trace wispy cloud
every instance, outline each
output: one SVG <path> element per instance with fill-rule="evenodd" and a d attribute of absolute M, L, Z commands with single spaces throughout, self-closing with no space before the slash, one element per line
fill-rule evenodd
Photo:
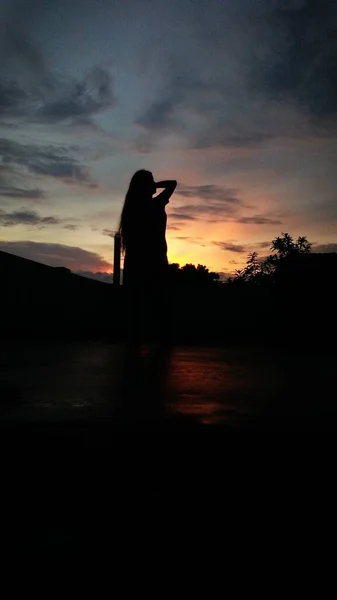
<path fill-rule="evenodd" d="M 255 216 L 247 217 L 241 217 L 236 220 L 237 223 L 247 224 L 264 225 L 278 225 L 283 223 L 278 219 L 272 217 L 261 215 L 253 215 Z"/>
<path fill-rule="evenodd" d="M 198 185 L 188 185 L 179 184 L 176 191 L 176 195 L 185 197 L 186 198 L 198 198 L 203 200 L 218 201 L 225 203 L 239 205 L 243 205 L 242 201 L 238 198 L 236 189 L 222 187 L 214 184 Z"/>
<path fill-rule="evenodd" d="M 231 242 L 215 242 L 214 240 L 213 245 L 214 245 L 226 251 L 238 253 L 246 253 L 247 251 L 247 247 L 243 245 L 239 244 L 235 244 Z"/>
<path fill-rule="evenodd" d="M 36 112 L 35 116 L 37 119 L 41 118 L 53 122 L 57 122 L 69 119 L 88 118 L 106 108 L 114 106 L 116 101 L 113 89 L 111 74 L 100 67 L 95 67 L 85 78 L 77 82 L 67 81 L 55 82 L 56 93 L 53 98 L 47 98 L 43 106 Z"/>
<path fill-rule="evenodd" d="M 11 227 L 19 225 L 38 227 L 42 227 L 58 225 L 63 225 L 66 229 L 75 230 L 77 225 L 69 223 L 65 220 L 54 216 L 41 216 L 35 211 L 22 209 L 20 210 L 8 212 L 9 211 L 0 210 L 0 224 L 4 227 Z"/>
<path fill-rule="evenodd" d="M 181 240 L 184 241 L 204 247 L 207 245 L 201 242 L 203 242 L 203 239 L 199 237 L 187 236 L 175 236 L 173 239 Z"/>
<path fill-rule="evenodd" d="M 184 212 L 184 207 L 178 207 L 178 210 L 182 210 L 183 212 L 178 212 L 177 209 L 174 213 L 170 213 L 170 218 L 174 220 L 188 221 L 192 221 L 196 220 L 197 217 L 194 216 L 186 213 L 187 212 Z M 186 209 L 190 207 L 186 207 L 185 206 L 185 211 Z M 171 229 L 176 226 L 170 226 L 172 228 Z"/>
<path fill-rule="evenodd" d="M 330 242 L 332 243 L 318 244 L 313 244 L 312 249 L 313 252 L 324 253 L 337 253 L 337 242 Z"/>
<path fill-rule="evenodd" d="M 103 235 L 106 236 L 113 238 L 115 234 L 115 231 L 110 229 L 103 229 L 102 232 Z"/>
<path fill-rule="evenodd" d="M 175 208 L 174 212 L 170 213 L 170 218 L 174 220 L 189 221 L 201 218 L 208 221 L 228 220 L 229 217 L 236 215 L 239 208 L 246 206 L 240 198 L 239 198 L 235 189 L 222 187 L 214 184 L 198 185 L 189 185 L 179 184 L 176 193 L 178 197 L 180 196 L 186 199 L 193 199 L 194 202 L 185 204 Z M 199 200 L 199 203 L 195 203 L 195 200 Z"/>
<path fill-rule="evenodd" d="M 206 202 L 198 204 L 187 204 L 176 207 L 174 212 L 170 213 L 170 218 L 174 221 L 190 221 L 201 220 L 207 222 L 230 222 L 244 224 L 267 225 L 277 225 L 283 222 L 274 216 L 264 215 L 239 216 L 242 205 L 239 200 L 237 205 L 233 203 L 227 203 L 226 201 L 210 200 Z"/>
<path fill-rule="evenodd" d="M 0 185 L 0 196 L 18 199 L 40 200 L 46 198 L 45 192 L 37 188 L 33 189 L 28 189 L 12 186 Z"/>
<path fill-rule="evenodd" d="M 77 119 L 88 119 L 106 108 L 114 106 L 116 102 L 111 73 L 100 66 L 96 66 L 87 72 L 83 77 L 76 80 L 58 74 L 50 70 L 39 47 L 31 41 L 23 27 L 5 25 L 3 41 L 6 57 L 24 70 L 25 77 L 20 77 L 18 72 L 9 72 L 3 69 L 0 79 L 0 117 L 23 119 L 27 121 L 56 123 L 61 122 L 71 122 Z"/>
<path fill-rule="evenodd" d="M 26 89 L 17 81 L 4 77 L 0 81 L 0 116 L 3 120 L 16 118 L 28 122 L 54 123 L 65 122 L 73 123 L 80 119 L 88 119 L 106 108 L 115 106 L 116 101 L 112 87 L 112 76 L 100 67 L 96 67 L 83 79 L 76 82 L 70 80 L 58 79 L 55 75 L 51 82 L 51 87 L 47 90 L 32 85 Z"/>
<path fill-rule="evenodd" d="M 21 166 L 34 175 L 47 176 L 62 180 L 67 183 L 74 183 L 84 185 L 91 187 L 96 186 L 90 179 L 89 173 L 87 168 L 79 163 L 77 159 L 71 155 L 72 149 L 64 146 L 51 145 L 21 144 L 15 141 L 7 139 L 0 139 L 0 153 L 2 157 L 3 164 L 7 166 Z"/>
<path fill-rule="evenodd" d="M 263 241 L 250 244 L 239 244 L 232 241 L 213 241 L 212 244 L 218 247 L 222 250 L 242 254 L 247 254 L 254 251 L 258 252 L 267 248 L 270 248 L 272 242 L 268 241 Z M 236 260 L 231 260 L 233 261 L 228 261 L 232 264 L 236 264 Z"/>
<path fill-rule="evenodd" d="M 176 225 L 172 225 L 168 224 L 167 229 L 168 230 L 175 231 L 179 231 L 182 229 Z"/>

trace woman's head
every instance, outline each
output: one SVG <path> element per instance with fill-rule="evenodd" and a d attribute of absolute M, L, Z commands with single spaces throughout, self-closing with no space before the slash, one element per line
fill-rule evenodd
<path fill-rule="evenodd" d="M 152 173 L 149 171 L 143 169 L 138 171 L 132 176 L 125 199 L 122 211 L 119 230 L 122 238 L 122 246 L 124 251 L 132 233 L 132 227 L 139 225 L 144 209 L 144 202 L 151 199 L 152 195 L 156 192 L 156 187 Z"/>
<path fill-rule="evenodd" d="M 128 194 L 129 193 L 135 194 L 139 199 L 144 198 L 148 196 L 152 197 L 156 190 L 152 173 L 149 171 L 143 169 L 137 171 L 132 177 L 129 186 Z"/>

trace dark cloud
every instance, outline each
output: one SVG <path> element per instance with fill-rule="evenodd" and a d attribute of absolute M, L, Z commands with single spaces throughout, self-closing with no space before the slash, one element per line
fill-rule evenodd
<path fill-rule="evenodd" d="M 277 107 L 266 106 L 265 100 L 256 94 L 254 87 L 250 90 L 240 84 L 239 89 L 235 80 L 231 85 L 227 77 L 213 67 L 212 77 L 208 80 L 195 70 L 191 73 L 190 66 L 184 68 L 174 63 L 167 77 L 167 83 L 157 99 L 150 104 L 136 122 L 143 129 L 138 141 L 138 146 L 141 151 L 148 151 L 157 146 L 166 134 L 174 134 L 183 138 L 189 148 L 204 148 L 217 146 L 236 147 L 253 147 L 285 134 L 295 137 L 297 132 L 293 122 Z"/>
<path fill-rule="evenodd" d="M 184 212 L 172 212 L 174 213 L 170 213 L 170 218 L 171 218 L 175 220 L 180 220 L 185 221 L 196 220 L 197 217 L 188 214 Z M 184 206 L 186 207 L 178 207 L 178 210 L 183 210 L 183 211 L 190 208 L 189 206 Z M 172 230 L 172 225 L 171 228 Z"/>
<path fill-rule="evenodd" d="M 22 209 L 9 212 L 0 209 L 0 224 L 4 227 L 11 227 L 19 225 L 29 226 L 41 228 L 48 226 L 63 225 L 64 228 L 71 230 L 76 230 L 76 224 L 67 223 L 66 220 L 58 218 L 54 216 L 41 216 L 35 211 Z"/>
<path fill-rule="evenodd" d="M 42 190 L 38 189 L 28 189 L 20 188 L 13 186 L 5 186 L 0 184 L 0 196 L 18 199 L 22 199 L 39 200 L 45 198 L 45 194 Z"/>
<path fill-rule="evenodd" d="M 0 241 L 0 250 L 2 250 L 22 257 L 55 267 L 63 266 L 70 269 L 74 272 L 78 272 L 79 270 L 86 271 L 96 272 L 100 269 L 105 270 L 109 269 L 111 265 L 98 254 L 94 252 L 91 252 L 79 247 L 74 247 L 60 244 L 46 243 L 42 243 L 27 241 L 10 242 Z"/>
<path fill-rule="evenodd" d="M 177 236 L 173 239 L 176 239 L 184 241 L 205 247 L 205 244 L 202 244 L 202 239 L 198 237 L 186 236 Z"/>
<path fill-rule="evenodd" d="M 216 246 L 225 251 L 247 254 L 254 251 L 259 252 L 261 249 L 270 248 L 272 242 L 268 241 L 264 241 L 251 244 L 237 244 L 231 241 L 221 242 L 215 241 L 211 243 Z M 238 264 L 236 260 L 231 260 L 229 264 Z"/>
<path fill-rule="evenodd" d="M 279 137 L 302 138 L 313 132 L 336 136 L 336 129 L 330 121 L 328 130 L 322 117 L 335 117 L 337 112 L 337 3 L 333 0 L 289 0 L 285 2 L 274 0 L 242 0 L 234 11 L 229 2 L 222 3 L 209 1 L 209 8 L 198 21 L 193 22 L 194 31 L 201 52 L 196 49 L 194 59 L 183 54 L 168 61 L 163 75 L 164 85 L 135 121 L 142 127 L 141 145 L 148 150 L 160 143 L 163 136 L 171 133 L 182 137 L 189 148 L 204 148 L 218 145 L 230 147 L 255 147 Z M 317 118 L 314 125 L 309 116 Z"/>
<path fill-rule="evenodd" d="M 29 72 L 30 76 L 32 77 L 42 85 L 47 88 L 51 88 L 50 74 L 42 52 L 28 37 L 23 27 L 19 27 L 19 19 L 17 18 L 10 23 L 6 23 L 3 30 L 3 38 L 4 50 L 6 53 L 6 57 L 11 69 L 20 68 L 21 71 Z"/>
<path fill-rule="evenodd" d="M 73 224 L 67 224 L 63 226 L 63 228 L 68 230 L 73 231 L 77 229 L 77 226 Z"/>
<path fill-rule="evenodd" d="M 333 243 L 319 244 L 313 244 L 312 249 L 313 252 L 324 253 L 332 253 L 336 252 L 337 254 L 337 243 Z"/>
<path fill-rule="evenodd" d="M 53 122 L 72 121 L 87 119 L 104 109 L 113 106 L 116 102 L 111 74 L 100 66 L 96 66 L 85 74 L 81 79 L 75 80 L 60 75 L 50 70 L 39 47 L 30 40 L 24 28 L 8 24 L 4 26 L 3 45 L 2 51 L 6 55 L 7 63 L 11 68 L 2 67 L 0 81 L 0 116 L 22 119 L 32 121 Z"/>
<path fill-rule="evenodd" d="M 30 100 L 29 95 L 21 88 L 17 82 L 12 81 L 5 79 L 0 80 L 0 116 L 10 115 L 8 116 L 19 114 L 23 111 L 25 107 Z"/>
<path fill-rule="evenodd" d="M 115 105 L 115 100 L 112 88 L 112 80 L 111 75 L 102 69 L 97 67 L 82 80 L 78 82 L 67 82 L 54 80 L 52 90 L 44 90 L 31 86 L 26 89 L 16 81 L 4 76 L 0 81 L 0 115 L 3 119 L 7 117 L 16 117 L 31 121 L 49 122 L 53 123 L 67 121 L 80 123 L 104 109 Z"/>
<path fill-rule="evenodd" d="M 218 200 L 226 203 L 240 205 L 242 204 L 241 200 L 237 197 L 237 190 L 229 188 L 224 188 L 220 186 L 212 184 L 192 186 L 187 186 L 180 184 L 176 191 L 176 195 L 181 196 L 188 198 L 198 198 L 206 200 Z"/>
<path fill-rule="evenodd" d="M 115 232 L 114 230 L 108 229 L 103 229 L 102 232 L 102 234 L 109 237 L 114 238 Z"/>
<path fill-rule="evenodd" d="M 274 218 L 261 215 L 254 215 L 256 216 L 246 217 L 241 217 L 236 220 L 237 223 L 246 224 L 267 225 L 274 225 L 283 224 L 281 223 L 283 222 L 278 219 L 274 219 Z"/>
<path fill-rule="evenodd" d="M 67 84 L 59 86 L 59 90 L 54 99 L 47 99 L 43 107 L 37 111 L 36 116 L 54 122 L 63 121 L 69 119 L 73 119 L 89 117 L 99 112 L 104 108 L 111 107 L 115 104 L 115 98 L 112 86 L 112 78 L 110 74 L 100 67 L 96 67 L 84 78 L 78 82 L 71 82 Z"/>
<path fill-rule="evenodd" d="M 3 227 L 10 227 L 21 224 L 22 225 L 40 226 L 55 225 L 59 225 L 62 221 L 55 217 L 51 216 L 45 217 L 41 217 L 37 212 L 33 211 L 17 210 L 19 211 L 7 212 L 0 209 L 0 222 Z"/>
<path fill-rule="evenodd" d="M 29 172 L 38 175 L 43 175 L 61 179 L 67 183 L 85 184 L 91 187 L 95 185 L 91 182 L 87 168 L 83 166 L 72 156 L 70 156 L 71 149 L 61 146 L 50 145 L 46 146 L 31 144 L 24 145 L 12 140 L 4 139 L 0 139 L 0 154 L 3 164 L 8 165 L 19 165 L 26 168 Z"/>
<path fill-rule="evenodd" d="M 263 241 L 255 244 L 256 247 L 260 249 L 264 249 L 266 248 L 270 249 L 271 245 L 271 242 L 269 241 Z"/>
<path fill-rule="evenodd" d="M 170 219 L 186 221 L 202 218 L 208 221 L 212 222 L 220 220 L 225 221 L 237 214 L 238 209 L 245 206 L 241 199 L 237 195 L 236 189 L 226 188 L 212 184 L 192 186 L 188 186 L 180 184 L 176 194 L 187 199 L 191 198 L 195 199 L 197 198 L 203 201 L 199 204 L 186 204 L 177 207 L 173 213 L 170 213 Z"/>
<path fill-rule="evenodd" d="M 333 0 L 305 0 L 301 2 L 278 3 L 272 13 L 267 13 L 263 29 L 260 29 L 260 36 L 252 72 L 252 85 L 258 86 L 269 96 L 279 99 L 293 99 L 304 106 L 316 117 L 330 116 L 337 113 L 337 79 L 336 75 L 337 55 L 337 3 Z"/>
<path fill-rule="evenodd" d="M 203 204 L 198 204 L 184 205 L 176 208 L 174 213 L 170 213 L 170 218 L 174 220 L 188 221 L 200 219 L 209 222 L 231 222 L 245 224 L 268 225 L 275 225 L 283 223 L 278 219 L 263 215 L 255 215 L 248 217 L 242 216 L 241 218 L 238 213 L 238 207 L 221 201 L 210 201 Z"/>
<path fill-rule="evenodd" d="M 169 230 L 175 231 L 179 231 L 182 229 L 176 225 L 168 225 L 167 228 Z"/>
<path fill-rule="evenodd" d="M 242 264 L 240 262 L 240 261 L 235 260 L 231 260 L 230 259 L 229 264 L 236 265 Z"/>
<path fill-rule="evenodd" d="M 212 242 L 213 244 L 226 251 L 238 253 L 245 253 L 248 251 L 246 246 L 239 244 L 235 244 L 231 242 Z"/>

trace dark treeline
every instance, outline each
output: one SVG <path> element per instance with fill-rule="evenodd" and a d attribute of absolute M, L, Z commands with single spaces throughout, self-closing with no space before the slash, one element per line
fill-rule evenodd
<path fill-rule="evenodd" d="M 307 340 L 333 343 L 337 330 L 337 253 L 319 254 L 311 251 L 311 244 L 304 236 L 295 240 L 286 232 L 272 241 L 270 256 L 260 258 L 256 253 L 249 254 L 245 267 L 223 283 L 218 274 L 210 271 L 203 265 L 170 265 L 168 291 L 173 340 L 200 343 L 266 339 L 294 346 Z M 57 269 L 8 255 L 6 261 L 2 256 L 1 278 L 4 302 L 2 336 L 44 336 L 117 338 L 122 339 L 125 334 L 125 291 L 122 286 L 114 286 L 75 275 L 64 269 Z M 145 304 L 143 311 L 144 338 L 150 335 L 153 306 Z"/>

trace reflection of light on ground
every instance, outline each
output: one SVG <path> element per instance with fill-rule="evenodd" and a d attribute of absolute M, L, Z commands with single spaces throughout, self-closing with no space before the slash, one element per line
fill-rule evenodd
<path fill-rule="evenodd" d="M 268 386 L 265 379 L 265 363 L 255 364 L 247 364 L 247 356 L 245 360 L 240 357 L 233 357 L 223 350 L 215 348 L 189 348 L 187 349 L 176 349 L 172 358 L 170 378 L 171 401 L 169 408 L 174 413 L 193 417 L 205 424 L 225 422 L 237 415 L 245 413 L 255 412 L 260 400 L 263 404 L 266 390 Z"/>
<path fill-rule="evenodd" d="M 124 345 L 96 343 L 69 344 L 45 343 L 13 345 L 0 351 L 0 364 L 3 368 L 0 383 L 6 415 L 15 418 L 90 418 L 95 415 L 113 417 L 116 411 L 122 411 L 128 418 L 133 419 L 135 406 L 140 414 L 147 414 L 147 418 L 163 413 L 179 417 L 185 417 L 203 423 L 229 423 L 242 415 L 247 416 L 263 411 L 271 390 L 279 388 L 279 379 L 269 357 L 249 348 L 225 349 L 202 347 L 190 348 L 176 347 L 170 352 L 157 352 L 156 348 L 143 346 L 139 355 L 126 359 Z"/>
<path fill-rule="evenodd" d="M 176 413 L 195 417 L 203 423 L 218 422 L 226 420 L 226 413 L 231 412 L 233 407 L 230 401 L 226 402 L 226 392 L 236 389 L 238 379 L 234 369 L 229 364 L 224 362 L 220 351 L 216 349 L 177 349 L 174 353 L 171 368 L 170 386 L 174 400 L 170 404 L 170 409 Z"/>

